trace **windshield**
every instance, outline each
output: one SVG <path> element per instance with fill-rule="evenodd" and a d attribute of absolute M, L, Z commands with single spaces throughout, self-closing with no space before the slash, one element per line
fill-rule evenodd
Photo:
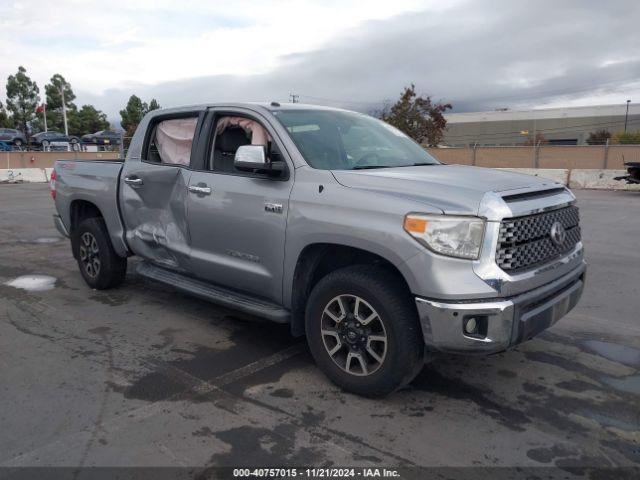
<path fill-rule="evenodd" d="M 338 169 L 342 170 L 395 167 L 422 165 L 435 165 L 440 163 L 406 135 L 390 125 L 366 115 L 352 112 L 313 110 L 274 111 L 275 116 L 288 131 L 291 137 L 308 164 L 314 168 L 328 170 Z"/>

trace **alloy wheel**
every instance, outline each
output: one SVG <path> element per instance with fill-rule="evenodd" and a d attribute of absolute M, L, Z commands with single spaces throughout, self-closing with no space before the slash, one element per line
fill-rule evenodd
<path fill-rule="evenodd" d="M 101 265 L 98 243 L 94 235 L 89 232 L 84 232 L 80 238 L 79 256 L 85 271 L 91 278 L 97 277 L 100 271 Z"/>
<path fill-rule="evenodd" d="M 388 340 L 385 327 L 379 314 L 368 302 L 356 295 L 344 294 L 335 297 L 328 302 L 323 311 L 321 322 L 321 334 L 324 347 L 335 364 L 347 373 L 358 376 L 365 376 L 373 374 L 381 367 L 386 357 Z"/>

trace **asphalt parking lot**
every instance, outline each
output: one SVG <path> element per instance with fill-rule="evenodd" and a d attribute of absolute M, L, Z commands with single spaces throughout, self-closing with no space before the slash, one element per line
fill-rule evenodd
<path fill-rule="evenodd" d="M 303 341 L 290 338 L 287 328 L 238 317 L 232 312 L 139 278 L 131 270 L 123 287 L 110 291 L 91 291 L 82 280 L 67 242 L 52 226 L 53 204 L 45 184 L 0 185 L 0 466 L 228 466 L 349 465 L 372 466 L 552 466 L 569 467 L 630 466 L 640 464 L 640 219 L 640 192 L 577 191 L 589 264 L 587 287 L 579 306 L 550 330 L 512 351 L 484 358 L 446 356 L 426 366 L 411 386 L 383 400 L 370 400 L 343 393 L 326 380 L 312 362 Z M 22 275 L 46 275 L 56 278 L 52 288 L 31 292 L 5 284 Z"/>

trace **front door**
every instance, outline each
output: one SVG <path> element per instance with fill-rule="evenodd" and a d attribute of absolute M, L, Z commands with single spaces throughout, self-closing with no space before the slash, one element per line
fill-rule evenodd
<path fill-rule="evenodd" d="M 193 172 L 189 180 L 188 219 L 191 238 L 191 270 L 202 279 L 280 303 L 282 299 L 282 279 L 286 226 L 289 198 L 293 180 L 291 164 L 282 154 L 284 149 L 263 121 L 242 111 L 226 110 L 215 114 L 210 134 L 214 137 L 202 169 Z M 288 171 L 277 177 L 240 171 L 233 166 L 234 153 L 240 145 L 249 144 L 266 141 L 269 155 L 287 162 Z"/>
<path fill-rule="evenodd" d="M 175 270 L 183 271 L 188 261 L 189 249 L 189 235 L 186 210 L 189 180 L 191 175 L 190 161 L 195 129 L 198 120 L 197 116 L 185 117 L 183 113 L 179 118 L 162 118 L 154 124 L 149 124 L 149 138 L 145 143 L 140 159 L 130 158 L 124 164 L 120 180 L 120 199 L 127 240 L 130 249 L 137 255 L 159 265 Z"/>

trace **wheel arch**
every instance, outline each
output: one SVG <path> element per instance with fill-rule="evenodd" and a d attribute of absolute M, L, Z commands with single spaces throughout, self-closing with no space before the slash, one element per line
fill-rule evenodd
<path fill-rule="evenodd" d="M 88 200 L 80 199 L 76 199 L 71 202 L 70 207 L 70 223 L 69 230 L 71 234 L 76 231 L 81 222 L 87 218 L 104 217 L 98 206 Z"/>
<path fill-rule="evenodd" d="M 410 282 L 405 275 L 394 263 L 383 256 L 365 249 L 342 244 L 326 243 L 315 243 L 306 246 L 299 254 L 294 271 L 291 292 L 291 331 L 294 336 L 305 335 L 305 310 L 307 300 L 313 288 L 324 276 L 338 269 L 353 265 L 377 265 L 386 269 L 400 281 L 407 291 L 411 292 Z"/>

